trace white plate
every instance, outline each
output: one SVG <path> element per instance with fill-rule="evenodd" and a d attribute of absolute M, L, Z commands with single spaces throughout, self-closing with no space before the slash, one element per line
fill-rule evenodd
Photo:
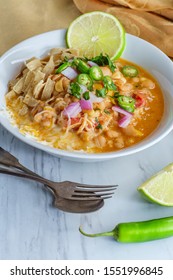
<path fill-rule="evenodd" d="M 15 136 L 26 143 L 56 156 L 65 158 L 66 159 L 84 161 L 91 161 L 104 160 L 117 157 L 124 156 L 138 152 L 158 142 L 172 130 L 173 126 L 173 81 L 172 83 L 173 64 L 171 60 L 162 52 L 157 48 L 149 43 L 137 37 L 127 34 L 127 45 L 122 57 L 139 65 L 140 65 L 152 74 L 158 81 L 164 93 L 165 105 L 165 112 L 162 120 L 158 128 L 148 137 L 139 143 L 131 147 L 115 152 L 96 154 L 89 154 L 78 152 L 73 152 L 65 151 L 53 148 L 38 142 L 21 134 L 18 129 L 10 123 L 10 120 L 5 108 L 5 100 L 4 96 L 7 91 L 8 87 L 7 87 L 9 80 L 15 77 L 15 75 L 19 73 L 22 65 L 22 62 L 34 56 L 38 57 L 46 55 L 51 48 L 65 46 L 65 34 L 66 30 L 57 30 L 41 34 L 28 39 L 18 44 L 4 54 L 0 59 L 0 121 L 3 126 Z"/>

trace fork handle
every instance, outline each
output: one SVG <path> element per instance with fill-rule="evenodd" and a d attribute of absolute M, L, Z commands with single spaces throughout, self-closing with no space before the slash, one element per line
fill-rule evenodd
<path fill-rule="evenodd" d="M 44 184 L 50 189 L 54 192 L 53 193 L 59 196 L 61 189 L 65 186 L 69 185 L 69 182 L 67 181 L 56 183 L 41 176 L 28 169 L 21 164 L 19 162 L 17 158 L 16 158 L 8 152 L 1 147 L 0 148 L 0 169 L 2 165 L 3 166 L 6 166 L 5 167 L 13 169 L 12 174 L 11 171 L 7 172 L 8 171 L 2 171 L 2 173 L 3 173 L 15 176 L 14 172 L 15 170 L 16 176 L 27 178 L 40 182 Z M 71 181 L 70 184 L 73 184 Z"/>
<path fill-rule="evenodd" d="M 26 172 L 28 174 L 29 174 L 42 178 L 42 177 L 25 167 L 21 164 L 20 163 L 18 160 L 18 159 L 8 152 L 1 147 L 0 148 L 0 165 L 4 165 L 4 166 L 17 168 L 19 170 Z"/>
<path fill-rule="evenodd" d="M 21 173 L 16 173 L 16 176 L 23 177 L 37 181 L 47 185 L 53 190 L 55 190 L 54 186 L 52 185 L 55 184 L 51 181 L 41 176 L 30 170 L 21 164 L 20 163 L 18 160 L 18 159 L 8 152 L 1 147 L 0 148 L 0 165 L 5 166 L 8 168 L 10 167 L 14 167 L 16 169 L 12 171 L 15 172 L 19 171 L 19 170 L 24 172 L 27 176 L 21 175 Z M 15 176 L 14 172 L 13 174 L 5 173 L 7 174 Z M 17 175 L 18 174 L 20 175 Z M 30 177 L 27 177 L 28 176 Z"/>
<path fill-rule="evenodd" d="M 25 172 L 18 171 L 17 169 L 3 168 L 0 167 L 0 173 L 14 176 L 21 177 L 26 179 L 30 179 L 44 184 L 47 188 L 48 189 L 52 191 L 54 194 L 55 190 L 54 188 L 51 184 L 51 181 L 48 180 L 44 178 L 39 176 L 35 176 L 31 174 L 29 174 Z"/>

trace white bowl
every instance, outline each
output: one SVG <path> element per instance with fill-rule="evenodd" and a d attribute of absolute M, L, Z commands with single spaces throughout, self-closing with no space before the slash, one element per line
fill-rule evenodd
<path fill-rule="evenodd" d="M 65 46 L 65 34 L 66 30 L 57 30 L 45 33 L 44 33 L 26 40 L 15 46 L 4 54 L 0 59 L 0 121 L 3 126 L 15 136 L 26 143 L 56 156 L 65 158 L 66 159 L 82 161 L 92 161 L 105 160 L 136 153 L 149 147 L 161 140 L 172 130 L 173 126 L 173 73 L 173 63 L 166 55 L 153 45 L 137 37 L 127 34 L 126 38 L 127 40 L 127 45 L 122 57 L 139 65 L 140 65 L 153 75 L 159 83 L 164 95 L 165 109 L 163 117 L 158 127 L 146 138 L 133 146 L 114 152 L 94 154 L 90 154 L 79 152 L 73 152 L 56 149 L 40 143 L 33 139 L 25 136 L 20 133 L 17 127 L 13 126 L 10 121 L 8 114 L 6 112 L 5 100 L 4 96 L 7 91 L 7 86 L 10 79 L 20 72 L 22 62 L 33 56 L 42 56 L 46 54 L 48 50 L 54 47 L 60 47 Z"/>

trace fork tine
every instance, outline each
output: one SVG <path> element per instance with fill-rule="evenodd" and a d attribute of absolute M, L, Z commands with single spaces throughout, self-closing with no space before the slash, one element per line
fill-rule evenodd
<path fill-rule="evenodd" d="M 100 191 L 100 193 L 106 191 L 112 191 L 118 189 L 115 187 L 111 187 L 113 188 L 103 189 L 97 189 L 93 188 L 92 191 L 90 188 L 89 190 L 85 189 L 86 190 L 80 189 L 82 190 L 78 189 L 74 191 L 76 194 L 88 193 L 89 194 L 95 192 L 95 193 L 99 193 Z"/>
<path fill-rule="evenodd" d="M 69 199 L 72 200 L 87 201 L 101 200 L 106 199 L 112 198 L 112 196 L 108 196 L 104 197 L 100 196 L 88 197 L 80 197 L 76 196 L 78 197 L 73 196 Z"/>
<path fill-rule="evenodd" d="M 90 185 L 82 184 L 78 184 L 76 187 L 77 189 L 81 189 L 82 190 L 86 188 L 87 189 L 95 189 L 93 188 L 101 189 L 116 188 L 119 186 L 117 185 Z"/>
<path fill-rule="evenodd" d="M 72 196 L 70 199 L 83 201 L 82 200 L 88 201 L 95 200 L 99 200 L 111 198 L 114 193 L 113 191 L 116 190 L 118 185 L 101 185 L 103 186 L 98 185 L 94 185 L 78 184 L 76 187 Z"/>
<path fill-rule="evenodd" d="M 78 194 L 75 193 L 74 195 L 73 193 L 73 197 L 89 197 L 87 198 L 94 197 L 100 197 L 100 195 L 103 199 L 104 196 L 113 195 L 114 193 L 114 192 L 100 193 L 101 194 L 91 193 L 86 193 L 82 192 Z"/>

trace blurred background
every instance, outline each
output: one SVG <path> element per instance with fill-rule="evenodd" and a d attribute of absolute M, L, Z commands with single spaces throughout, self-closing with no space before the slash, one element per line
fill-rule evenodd
<path fill-rule="evenodd" d="M 142 38 L 155 45 L 171 58 L 173 58 L 173 0 L 155 0 L 151 1 L 141 0 L 133 0 L 135 1 L 126 0 L 57 0 L 0 0 L 0 36 L 1 40 L 0 49 L 0 55 L 1 55 L 10 48 L 23 40 L 38 34 L 56 29 L 67 28 L 72 21 L 81 14 L 97 10 L 103 11 L 112 14 L 118 18 L 125 28 L 126 32 Z"/>
<path fill-rule="evenodd" d="M 0 0 L 0 36 L 1 40 L 0 47 L 0 55 L 1 55 L 10 48 L 21 41 L 37 34 L 57 29 L 67 28 L 71 21 L 81 14 L 74 4 L 72 0 L 14 0 Z"/>

